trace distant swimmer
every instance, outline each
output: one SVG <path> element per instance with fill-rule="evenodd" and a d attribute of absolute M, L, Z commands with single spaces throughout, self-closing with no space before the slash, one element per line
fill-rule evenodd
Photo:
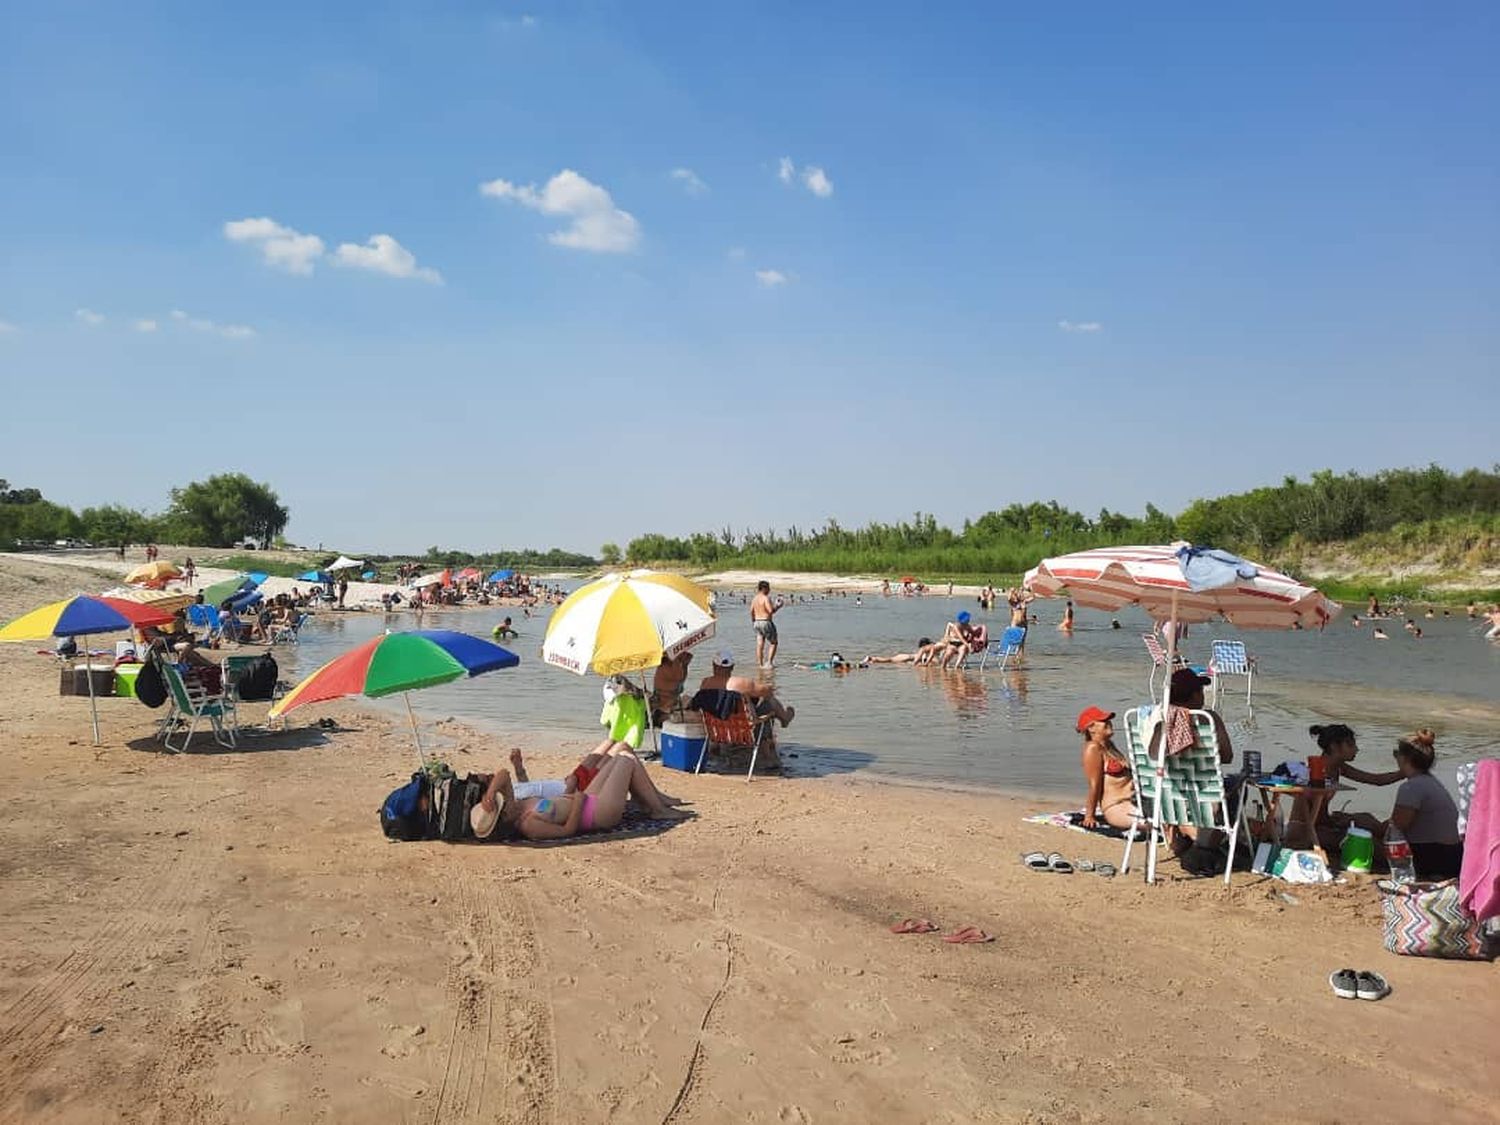
<path fill-rule="evenodd" d="M 1381 627 L 1375 626 L 1373 632 L 1373 638 L 1379 640 L 1384 640 L 1389 638 Z"/>
<path fill-rule="evenodd" d="M 1122 628 L 1121 622 L 1117 619 L 1111 619 L 1111 629 L 1118 630 Z"/>
<path fill-rule="evenodd" d="M 1351 618 L 1351 623 L 1352 627 L 1357 628 L 1361 627 L 1363 623 L 1358 614 L 1354 614 Z"/>
<path fill-rule="evenodd" d="M 1377 597 L 1372 593 L 1368 598 L 1367 615 L 1371 617 L 1377 617 L 1382 616 L 1380 606 Z"/>
<path fill-rule="evenodd" d="M 506 616 L 500 624 L 496 625 L 492 631 L 492 636 L 496 639 L 516 638 L 519 634 L 512 626 L 512 617 Z"/>
<path fill-rule="evenodd" d="M 1059 630 L 1065 633 L 1072 633 L 1074 629 L 1074 606 L 1070 599 L 1066 604 L 1064 616 L 1058 627 Z"/>
<path fill-rule="evenodd" d="M 926 663 L 930 658 L 933 651 L 936 647 L 930 638 L 923 637 L 917 643 L 916 651 L 905 653 L 896 653 L 884 656 L 876 655 L 870 655 L 865 657 L 862 663 L 867 665 L 874 664 L 885 664 Z"/>

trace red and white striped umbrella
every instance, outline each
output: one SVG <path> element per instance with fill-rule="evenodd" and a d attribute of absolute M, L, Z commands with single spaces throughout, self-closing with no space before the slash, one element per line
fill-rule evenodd
<path fill-rule="evenodd" d="M 1228 583 L 1207 589 L 1194 589 L 1177 554 L 1185 544 L 1166 546 L 1132 546 L 1094 549 L 1043 560 L 1024 577 L 1023 588 L 1041 597 L 1069 597 L 1080 606 L 1109 611 L 1137 604 L 1155 620 L 1200 623 L 1222 618 L 1241 629 L 1287 629 L 1297 624 L 1320 628 L 1340 612 L 1341 606 L 1315 589 L 1272 569 L 1251 563 L 1244 566 L 1253 576 L 1233 575 Z"/>

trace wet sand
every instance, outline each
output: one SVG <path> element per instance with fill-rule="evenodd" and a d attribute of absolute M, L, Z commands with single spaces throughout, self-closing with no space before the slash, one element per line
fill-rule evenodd
<path fill-rule="evenodd" d="M 659 836 L 546 848 L 386 843 L 374 810 L 414 763 L 409 733 L 352 703 L 295 712 L 295 727 L 221 751 L 201 737 L 192 755 L 163 755 L 151 736 L 156 713 L 129 699 L 101 700 L 102 748 L 90 746 L 86 700 L 58 696 L 56 664 L 23 645 L 0 646 L 0 789 L 10 798 L 0 835 L 0 1120 L 33 1122 L 750 1121 L 1117 1121 L 1142 1114 L 1173 1121 L 1500 1121 L 1491 1077 L 1500 1061 L 1500 968 L 1397 958 L 1382 951 L 1377 896 L 1369 887 L 1288 888 L 1240 874 L 1229 891 L 1168 866 L 1164 882 L 1032 874 L 1016 858 L 1032 847 L 1118 863 L 1119 843 L 1020 822 L 1036 801 L 827 778 L 690 777 L 651 767 L 663 786 L 693 802 L 698 818 Z M 46 565 L 0 563 L 0 621 L 66 591 Z M 501 765 L 512 743 L 444 722 L 430 731 L 459 771 Z M 1333 999 L 1324 978 L 1343 965 L 1381 970 L 1396 990 L 1380 1004 Z M 915 914 L 950 929 L 973 922 L 998 940 L 968 947 L 887 932 L 891 922 Z M 558 773 L 593 740 L 527 745 L 535 777 Z M 339 721 L 334 732 L 304 725 L 326 715 Z"/>

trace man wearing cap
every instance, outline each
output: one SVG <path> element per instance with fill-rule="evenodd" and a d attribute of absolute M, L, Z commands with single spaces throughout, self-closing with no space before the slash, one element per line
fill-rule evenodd
<path fill-rule="evenodd" d="M 775 696 L 770 686 L 743 676 L 734 675 L 734 657 L 729 649 L 722 649 L 715 658 L 710 675 L 701 681 L 699 690 L 715 690 L 735 692 L 750 699 L 757 715 L 774 717 L 784 727 L 789 726 L 795 715 L 795 707 L 783 705 Z M 762 752 L 769 752 L 768 768 L 774 768 L 780 763 L 771 740 Z"/>
<path fill-rule="evenodd" d="M 1167 753 L 1174 754 L 1190 748 L 1196 743 L 1190 718 L 1185 714 L 1185 710 L 1203 710 L 1210 714 L 1215 730 L 1221 764 L 1232 762 L 1233 751 L 1228 731 L 1221 717 L 1214 711 L 1205 706 L 1204 687 L 1212 682 L 1209 678 L 1201 675 L 1191 668 L 1179 668 L 1173 672 L 1170 682 L 1170 700 L 1173 711 L 1173 721 L 1168 736 Z M 1149 749 L 1154 757 L 1159 745 L 1160 723 L 1151 734 Z M 1184 712 L 1178 718 L 1178 708 Z"/>
<path fill-rule="evenodd" d="M 1114 714 L 1093 705 L 1080 712 L 1074 728 L 1084 737 L 1081 759 L 1082 770 L 1087 784 L 1087 792 L 1081 825 L 1089 829 L 1097 828 L 1101 819 L 1108 825 L 1123 830 L 1129 830 L 1133 821 L 1141 816 L 1134 804 L 1134 792 L 1129 761 L 1112 741 Z"/>

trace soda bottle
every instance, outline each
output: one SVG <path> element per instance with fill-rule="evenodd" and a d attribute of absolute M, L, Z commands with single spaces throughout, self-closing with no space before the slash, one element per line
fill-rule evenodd
<path fill-rule="evenodd" d="M 1411 883 L 1417 881 L 1410 844 L 1399 829 L 1393 823 L 1387 826 L 1384 838 L 1384 846 L 1390 870 L 1390 879 L 1397 884 Z"/>

